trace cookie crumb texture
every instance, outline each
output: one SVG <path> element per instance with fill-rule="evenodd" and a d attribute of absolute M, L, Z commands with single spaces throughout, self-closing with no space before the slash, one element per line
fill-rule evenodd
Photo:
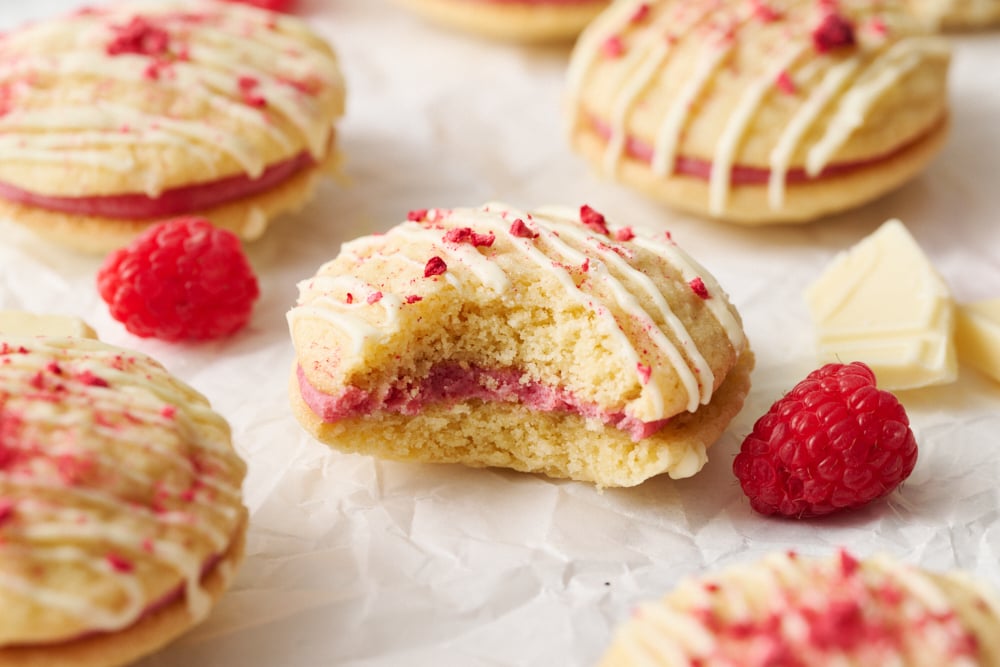
<path fill-rule="evenodd" d="M 242 540 L 245 517 L 240 488 L 246 468 L 231 446 L 229 426 L 197 392 L 169 375 L 160 364 L 145 356 L 91 339 L 0 335 L 0 665 L 104 665 L 124 663 L 154 649 L 205 617 L 216 594 L 203 589 L 206 579 L 238 564 L 231 548 Z M 144 621 L 160 617 L 175 605 L 183 611 L 170 631 L 153 622 L 157 629 L 131 635 L 123 645 L 114 640 Z"/>
<path fill-rule="evenodd" d="M 820 559 L 790 552 L 772 554 L 755 563 L 732 566 L 718 573 L 685 580 L 661 601 L 642 604 L 618 630 L 599 667 L 627 667 L 647 665 L 666 667 L 801 667 L 899 665 L 903 667 L 959 666 L 989 666 L 1000 664 L 1000 604 L 994 592 L 961 573 L 932 573 L 883 555 L 859 560 L 844 550 Z"/>
<path fill-rule="evenodd" d="M 662 472 L 678 478 L 695 474 L 706 461 L 706 449 L 720 436 L 743 402 L 753 361 L 737 313 L 714 278 L 663 234 L 652 235 L 615 224 L 589 207 L 526 212 L 495 204 L 476 209 L 418 211 L 386 233 L 344 243 L 341 254 L 299 285 L 300 299 L 288 317 L 298 359 L 291 383 L 296 414 L 310 432 L 335 447 L 394 459 L 505 467 L 594 482 L 601 486 L 630 486 Z M 706 296 L 695 294 L 689 283 L 699 277 Z"/>
<path fill-rule="evenodd" d="M 111 315 L 135 335 L 171 341 L 194 341 L 221 338 L 234 334 L 247 324 L 259 294 L 258 282 L 238 238 L 231 232 L 213 227 L 208 221 L 197 218 L 184 218 L 158 224 L 146 230 L 128 246 L 110 253 L 97 274 L 98 291 L 109 307 Z"/>
<path fill-rule="evenodd" d="M 120 227 L 219 208 L 234 202 L 254 202 L 259 214 L 273 214 L 283 189 L 297 187 L 297 180 L 334 162 L 334 123 L 343 111 L 344 91 L 337 60 L 329 45 L 298 18 L 230 2 L 166 0 L 152 3 L 118 3 L 84 8 L 65 16 L 25 26 L 2 36 L 0 47 L 0 212 L 43 230 L 72 220 L 92 232 L 112 234 Z M 260 236 L 261 222 L 247 221 L 253 211 L 243 210 L 243 218 L 226 225 Z"/>
<path fill-rule="evenodd" d="M 621 1 L 613 4 L 584 31 L 574 48 L 568 72 L 567 116 L 572 146 L 606 177 L 618 180 L 690 213 L 747 224 L 804 222 L 866 202 L 894 188 L 917 174 L 940 148 L 948 126 L 947 77 L 950 56 L 947 43 L 909 13 L 899 0 L 875 3 L 864 0 L 660 0 L 652 2 Z"/>

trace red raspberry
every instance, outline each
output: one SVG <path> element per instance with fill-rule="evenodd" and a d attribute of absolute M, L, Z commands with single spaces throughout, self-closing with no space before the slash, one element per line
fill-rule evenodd
<path fill-rule="evenodd" d="M 259 295 L 258 283 L 238 239 L 232 232 L 214 227 L 207 220 L 196 218 L 181 218 L 153 225 L 125 247 L 114 251 L 107 256 L 97 275 L 99 293 L 108 304 L 113 317 L 124 324 L 131 333 L 143 337 L 151 336 L 170 341 L 213 339 L 233 334 L 247 323 L 254 303 Z"/>
<path fill-rule="evenodd" d="M 753 508 L 759 512 L 800 518 L 820 516 L 844 509 L 855 509 L 888 494 L 902 483 L 913 470 L 917 457 L 917 447 L 904 409 L 893 394 L 877 389 L 874 373 L 862 362 L 847 364 L 829 364 L 813 372 L 770 408 L 755 424 L 734 461 L 733 469 Z"/>
<path fill-rule="evenodd" d="M 291 12 L 297 0 L 227 0 L 233 2 L 249 5 L 268 10 L 282 12 Z"/>

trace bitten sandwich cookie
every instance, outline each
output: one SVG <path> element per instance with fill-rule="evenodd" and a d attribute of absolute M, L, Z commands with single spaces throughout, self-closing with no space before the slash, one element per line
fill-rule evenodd
<path fill-rule="evenodd" d="M 340 255 L 299 285 L 301 298 L 288 316 L 297 359 L 290 385 L 294 412 L 307 430 L 320 440 L 343 450 L 403 460 L 504 467 L 591 482 L 601 486 L 632 486 L 661 473 L 684 478 L 701 470 L 707 451 L 743 404 L 753 363 L 737 312 L 713 277 L 664 234 L 653 235 L 611 222 L 589 207 L 520 212 L 500 204 L 474 209 L 412 211 L 409 220 L 381 234 L 344 243 Z"/>
<path fill-rule="evenodd" d="M 744 224 L 803 222 L 862 204 L 899 186 L 920 172 L 941 147 L 948 128 L 947 77 L 949 50 L 945 40 L 932 34 L 896 0 L 874 3 L 864 0 L 726 0 L 712 1 L 660 0 L 645 2 L 626 0 L 611 5 L 582 35 L 574 50 L 569 70 L 568 112 L 572 146 L 602 173 L 687 212 Z"/>
<path fill-rule="evenodd" d="M 245 467 L 231 446 L 229 427 L 198 393 L 174 378 L 149 357 L 83 337 L 0 334 L 0 667 L 108 667 L 126 664 L 156 650 L 204 619 L 231 579 L 242 558 L 247 516 L 240 496 Z M 71 329 L 89 333 L 69 321 L 44 323 L 41 333 Z"/>
<path fill-rule="evenodd" d="M 271 217 L 304 204 L 322 173 L 337 161 L 334 122 L 343 113 L 344 89 L 337 61 L 329 46 L 298 18 L 233 3 L 210 0 L 165 1 L 150 3 L 129 2 L 89 7 L 66 16 L 26 26 L 0 38 L 0 196 L 0 216 L 26 225 L 51 239 L 92 252 L 118 247 L 153 221 L 189 214 L 200 214 L 250 240 L 262 235 Z"/>
<path fill-rule="evenodd" d="M 497 39 L 526 42 L 551 42 L 572 39 L 609 4 L 609 0 L 397 0 L 403 5 L 442 25 Z"/>

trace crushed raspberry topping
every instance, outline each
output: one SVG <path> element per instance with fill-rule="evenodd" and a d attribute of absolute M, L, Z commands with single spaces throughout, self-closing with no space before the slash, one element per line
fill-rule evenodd
<path fill-rule="evenodd" d="M 752 0 L 753 14 L 755 18 L 764 23 L 770 23 L 779 20 L 781 17 L 781 13 L 767 3 L 760 0 Z"/>
<path fill-rule="evenodd" d="M 416 295 L 408 295 L 405 299 L 405 304 L 412 304 L 423 300 L 423 297 Z"/>
<path fill-rule="evenodd" d="M 366 301 L 369 305 L 371 305 L 381 301 L 384 295 L 381 291 L 376 291 L 369 295 Z"/>
<path fill-rule="evenodd" d="M 282 76 L 276 78 L 281 83 L 287 85 L 306 95 L 313 96 L 317 94 L 322 88 L 322 83 L 320 79 L 314 76 L 303 78 L 293 78 Z"/>
<path fill-rule="evenodd" d="M 648 16 L 651 10 L 649 3 L 643 2 L 638 5 L 630 18 L 630 23 L 639 23 L 645 20 Z"/>
<path fill-rule="evenodd" d="M 167 419 L 173 419 L 176 415 L 177 410 L 176 406 L 170 405 L 165 405 L 161 410 L 160 415 Z"/>
<path fill-rule="evenodd" d="M 460 244 L 464 243 L 479 247 L 483 246 L 488 247 L 492 246 L 495 241 L 495 236 L 493 233 L 485 234 L 479 234 L 468 227 L 449 229 L 444 235 L 443 240 L 446 242 Z"/>
<path fill-rule="evenodd" d="M 231 232 L 214 227 L 206 220 L 198 218 L 181 218 L 151 226 L 129 245 L 109 254 L 98 273 L 98 288 L 113 317 L 123 323 L 130 332 L 138 336 L 158 338 L 169 341 L 214 339 L 231 335 L 246 325 L 259 294 L 258 283 L 238 238 Z"/>
<path fill-rule="evenodd" d="M 355 301 L 354 300 L 353 294 L 349 293 L 347 293 L 345 297 L 345 301 L 347 304 L 351 304 Z"/>
<path fill-rule="evenodd" d="M 296 4 L 297 0 L 228 0 L 226 1 L 249 5 L 268 10 L 287 13 L 292 12 Z"/>
<path fill-rule="evenodd" d="M 604 56 L 612 59 L 620 57 L 623 55 L 625 49 L 623 41 L 619 36 L 615 35 L 608 38 L 602 43 L 601 50 Z"/>
<path fill-rule="evenodd" d="M 797 88 L 787 71 L 782 70 L 779 74 L 775 82 L 779 90 L 785 94 L 792 95 L 796 93 Z"/>
<path fill-rule="evenodd" d="M 533 231 L 526 225 L 522 219 L 517 218 L 512 223 L 509 231 L 513 236 L 523 238 L 538 238 L 538 233 Z"/>
<path fill-rule="evenodd" d="M 260 82 L 256 78 L 249 76 L 240 76 L 237 81 L 240 92 L 244 103 L 255 108 L 262 108 L 266 106 L 267 102 L 265 98 L 257 92 Z"/>
<path fill-rule="evenodd" d="M 447 271 L 447 265 L 441 257 L 437 256 L 433 256 L 426 262 L 424 273 L 424 277 L 431 277 L 443 274 Z"/>
<path fill-rule="evenodd" d="M 0 84 L 0 117 L 1 117 L 9 113 L 14 107 L 13 99 L 14 95 L 12 86 L 8 83 Z"/>
<path fill-rule="evenodd" d="M 888 34 L 888 28 L 883 19 L 874 16 L 869 23 L 870 30 L 875 34 L 880 36 L 884 36 Z"/>
<path fill-rule="evenodd" d="M 105 558 L 108 563 L 116 572 L 125 573 L 131 573 L 134 569 L 134 563 L 130 560 L 114 552 L 110 552 L 106 554 Z"/>
<path fill-rule="evenodd" d="M 770 408 L 755 424 L 734 461 L 733 470 L 754 509 L 764 514 L 775 514 L 791 517 L 816 517 L 847 509 L 856 509 L 890 493 L 910 475 L 917 460 L 917 446 L 904 409 L 890 392 L 877 390 L 875 376 L 864 363 L 854 362 L 850 364 L 829 364 L 813 372 Z"/>
<path fill-rule="evenodd" d="M 703 281 L 700 277 L 696 277 L 689 282 L 689 285 L 693 292 L 701 299 L 709 299 L 710 295 Z"/>
<path fill-rule="evenodd" d="M 608 235 L 609 231 L 606 222 L 605 216 L 587 205 L 583 205 L 580 209 L 580 219 L 582 224 L 595 231 L 603 234 Z"/>
<path fill-rule="evenodd" d="M 827 13 L 812 33 L 813 45 L 817 52 L 823 53 L 840 48 L 854 46 L 856 41 L 853 23 L 841 15 L 834 13 Z"/>
<path fill-rule="evenodd" d="M 89 370 L 84 370 L 76 375 L 76 379 L 83 384 L 90 386 L 103 387 L 108 387 L 109 383 L 104 379 L 94 374 Z"/>
<path fill-rule="evenodd" d="M 135 15 L 129 23 L 111 27 L 115 37 L 106 45 L 106 51 L 109 55 L 132 54 L 155 56 L 161 56 L 167 53 L 170 45 L 170 36 L 163 28 L 156 25 L 147 18 Z"/>
<path fill-rule="evenodd" d="M 15 505 L 12 500 L 0 498 L 0 526 L 1 526 L 14 515 Z"/>
<path fill-rule="evenodd" d="M 642 384 L 647 384 L 651 377 L 651 367 L 647 365 L 638 362 L 636 367 Z"/>
<path fill-rule="evenodd" d="M 613 237 L 616 241 L 623 242 L 632 240 L 635 236 L 633 229 L 630 227 L 622 227 L 614 232 Z"/>
<path fill-rule="evenodd" d="M 427 219 L 428 209 L 416 209 L 408 212 L 407 215 L 407 220 L 413 222 L 421 222 Z"/>

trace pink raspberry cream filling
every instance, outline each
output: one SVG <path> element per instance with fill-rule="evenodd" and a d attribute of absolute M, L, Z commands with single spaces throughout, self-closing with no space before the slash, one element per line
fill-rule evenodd
<path fill-rule="evenodd" d="M 394 383 L 371 391 L 351 386 L 336 396 L 324 393 L 311 385 L 301 367 L 297 368 L 297 377 L 302 397 L 308 407 L 326 423 L 384 412 L 411 416 L 419 414 L 426 405 L 451 404 L 469 400 L 498 403 L 517 403 L 535 411 L 574 413 L 585 419 L 594 419 L 623 431 L 635 442 L 649 437 L 666 425 L 669 419 L 644 422 L 621 411 L 609 411 L 595 404 L 580 399 L 566 389 L 548 386 L 529 379 L 522 373 L 514 369 L 492 370 L 474 367 L 462 368 L 457 365 L 441 365 L 433 368 L 427 377 L 413 383 Z"/>
<path fill-rule="evenodd" d="M 74 215 L 99 217 L 124 220 L 154 220 L 208 210 L 217 206 L 261 193 L 284 182 L 302 170 L 316 164 L 310 152 L 304 151 L 293 157 L 267 167 L 259 177 L 255 178 L 242 174 L 202 183 L 167 190 L 155 197 L 140 193 L 136 193 L 83 197 L 62 197 L 39 194 L 24 190 L 8 183 L 0 182 L 0 198 L 28 206 Z"/>
<path fill-rule="evenodd" d="M 845 175 L 890 159 L 902 153 L 926 137 L 926 133 L 890 152 L 865 159 L 827 165 L 818 175 L 812 177 L 801 167 L 789 169 L 785 175 L 785 183 L 798 184 L 826 178 Z M 735 185 L 767 185 L 771 176 L 771 169 L 737 164 L 732 167 L 730 174 L 730 184 Z M 711 179 L 712 161 L 686 156 L 678 156 L 675 161 L 674 174 L 689 176 L 707 181 Z M 653 159 L 654 149 L 651 145 L 633 136 L 628 136 L 625 141 L 625 152 L 629 157 L 650 164 Z M 611 128 L 605 121 L 591 116 L 590 121 L 595 133 L 607 142 L 613 134 Z"/>

